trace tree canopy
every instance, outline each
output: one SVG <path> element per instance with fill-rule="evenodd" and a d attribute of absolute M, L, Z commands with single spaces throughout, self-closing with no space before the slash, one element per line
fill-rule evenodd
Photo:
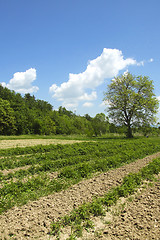
<path fill-rule="evenodd" d="M 108 87 L 108 90 L 104 93 L 105 95 L 104 99 L 108 105 L 108 110 L 107 108 L 109 118 L 117 125 L 121 126 L 125 125 L 127 129 L 126 134 L 129 138 L 133 137 L 132 132 L 132 128 L 134 127 L 147 126 L 155 122 L 155 115 L 157 112 L 159 104 L 157 98 L 155 97 L 154 90 L 153 81 L 148 78 L 150 77 L 144 76 L 135 76 L 127 72 L 127 73 L 114 78 L 111 83 Z"/>

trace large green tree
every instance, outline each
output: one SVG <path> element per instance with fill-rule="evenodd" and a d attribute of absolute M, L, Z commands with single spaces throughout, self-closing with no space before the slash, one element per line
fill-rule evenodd
<path fill-rule="evenodd" d="M 157 112 L 159 104 L 157 98 L 155 97 L 154 90 L 153 81 L 148 78 L 150 77 L 144 76 L 135 76 L 129 73 L 124 74 L 114 78 L 111 83 L 108 87 L 108 89 L 105 93 L 104 99 L 108 106 L 107 111 L 108 109 L 108 115 L 111 120 L 117 125 L 121 126 L 125 125 L 127 130 L 126 133 L 127 137 L 129 138 L 133 137 L 132 132 L 132 127 L 142 126 L 155 123 L 155 115 Z"/>

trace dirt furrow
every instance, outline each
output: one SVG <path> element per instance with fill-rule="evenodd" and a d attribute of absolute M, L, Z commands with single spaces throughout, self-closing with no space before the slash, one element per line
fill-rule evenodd
<path fill-rule="evenodd" d="M 143 239 L 148 240 L 152 239 L 159 240 L 160 238 L 160 182 L 160 177 L 159 181 L 155 183 L 153 187 L 150 187 L 144 191 L 137 195 L 137 197 L 127 206 L 122 211 L 119 216 L 116 216 L 113 220 L 112 224 L 105 228 L 102 239 L 105 240 L 130 239 L 142 240 Z"/>
<path fill-rule="evenodd" d="M 143 188 L 139 189 L 139 191 L 127 199 L 122 199 L 123 201 L 119 201 L 119 203 L 112 207 L 111 211 L 107 212 L 106 216 L 103 218 L 97 217 L 93 219 L 95 225 L 95 229 L 89 232 L 85 231 L 83 232 L 83 236 L 80 240 L 99 240 L 97 239 L 106 240 L 119 240 L 117 239 L 124 240 L 152 240 L 150 239 L 159 240 L 160 238 L 160 213 L 159 215 L 160 209 L 160 174 L 156 182 L 152 183 L 152 186 L 148 185 Z M 66 239 L 64 234 L 60 236 L 62 240 Z M 65 234 L 69 237 L 69 232 Z M 50 239 L 55 239 L 54 237 Z"/>
<path fill-rule="evenodd" d="M 16 207 L 1 215 L 0 222 L 0 232 L 5 237 L 14 235 L 14 239 L 44 239 L 44 236 L 46 236 L 50 229 L 51 220 L 55 220 L 71 211 L 75 207 L 87 201 L 91 201 L 93 197 L 102 195 L 107 192 L 110 188 L 120 184 L 124 176 L 131 172 L 137 172 L 155 158 L 160 157 L 160 153 L 157 153 L 150 156 L 145 157 L 144 159 L 140 159 L 132 163 L 128 164 L 116 169 L 111 170 L 105 173 L 103 173 L 91 179 L 84 180 L 68 189 L 40 199 L 37 201 L 30 202 L 24 206 L 20 207 Z"/>

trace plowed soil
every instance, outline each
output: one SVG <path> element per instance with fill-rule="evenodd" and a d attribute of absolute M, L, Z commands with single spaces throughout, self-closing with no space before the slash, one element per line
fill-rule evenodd
<path fill-rule="evenodd" d="M 77 184 L 64 191 L 45 197 L 33 202 L 30 202 L 24 206 L 20 207 L 15 207 L 0 216 L 0 232 L 3 239 L 18 239 L 16 240 L 25 239 L 49 239 L 50 223 L 55 220 L 71 211 L 73 208 L 81 204 L 86 201 L 91 201 L 94 196 L 100 196 L 107 192 L 110 188 L 119 184 L 120 184 L 124 176 L 131 172 L 137 172 L 143 167 L 149 163 L 153 158 L 160 157 L 160 152 L 152 155 L 136 161 L 116 169 L 111 170 L 106 173 L 103 173 L 90 179 L 84 180 Z M 104 233 L 103 239 L 158 239 L 158 230 L 154 231 L 153 235 L 151 233 L 153 229 L 151 228 L 147 230 L 144 227 L 144 232 L 148 231 L 152 235 L 147 235 L 149 236 L 154 236 L 154 238 L 138 238 L 130 237 L 133 235 L 126 235 L 125 231 L 125 227 L 127 227 L 129 233 L 131 231 L 130 220 L 126 214 L 123 221 L 127 221 L 123 225 L 120 237 L 118 236 L 119 232 L 112 235 L 106 235 L 112 233 L 112 228 L 109 229 L 107 233 Z M 137 211 L 141 212 L 141 204 L 150 203 L 146 194 L 145 194 L 139 204 L 135 201 L 135 210 L 132 212 L 135 217 L 135 224 L 137 220 L 137 229 L 142 228 L 138 225 L 142 223 L 139 219 Z M 156 213 L 158 211 L 157 206 L 159 200 L 159 190 L 158 192 L 159 185 L 156 184 L 157 190 L 153 189 L 151 193 L 156 192 L 152 195 L 154 196 L 150 195 L 151 201 L 150 207 L 152 207 Z M 151 222 L 155 221 L 157 226 L 159 220 L 159 216 L 157 213 L 155 217 L 154 213 L 153 215 L 147 217 L 149 226 Z M 113 228 L 116 232 L 120 228 L 115 226 Z M 94 237 L 88 239 L 98 239 Z M 134 227 L 131 232 L 134 233 Z M 147 213 L 146 209 L 143 214 Z M 154 203 L 157 207 L 154 208 Z M 8 236 L 14 236 L 11 238 Z M 142 216 L 140 219 L 144 217 Z M 136 223 L 135 226 L 136 229 Z"/>
<path fill-rule="evenodd" d="M 104 240 L 118 240 L 116 239 L 125 240 L 152 240 L 150 239 L 159 240 L 160 238 L 160 174 L 156 182 L 154 182 L 152 186 L 149 185 L 144 188 L 142 188 L 135 194 L 131 198 L 127 199 L 122 199 L 123 204 L 120 205 L 120 201 L 116 206 L 111 209 L 104 218 L 97 218 L 93 219 L 95 226 L 96 230 L 90 231 L 89 233 L 86 231 L 83 232 L 83 240 L 95 240 L 99 239 Z"/>

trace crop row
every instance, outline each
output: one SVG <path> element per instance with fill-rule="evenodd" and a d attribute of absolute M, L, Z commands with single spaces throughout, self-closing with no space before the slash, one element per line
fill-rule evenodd
<path fill-rule="evenodd" d="M 70 145 L 62 145 L 54 146 L 55 150 L 49 152 L 33 154 L 25 156 L 21 156 L 17 158 L 16 156 L 5 158 L 0 159 L 0 166 L 1 170 L 6 169 L 12 169 L 16 167 L 22 167 L 28 165 L 32 165 L 26 170 L 19 170 L 14 173 L 10 173 L 4 176 L 1 172 L 0 177 L 1 181 L 10 179 L 14 178 L 21 179 L 26 176 L 30 176 L 36 174 L 40 174 L 46 172 L 52 172 L 59 171 L 59 177 L 72 178 L 78 178 L 87 177 L 91 173 L 99 171 L 107 171 L 108 169 L 117 167 L 123 164 L 128 163 L 134 160 L 155 152 L 160 151 L 160 146 L 159 142 L 151 141 L 139 141 L 136 140 L 132 141 L 124 141 L 120 143 L 118 142 L 92 142 L 82 143 Z"/>
<path fill-rule="evenodd" d="M 160 158 L 158 158 L 153 160 L 150 164 L 141 169 L 138 173 L 131 173 L 124 177 L 122 184 L 119 186 L 115 187 L 112 189 L 102 197 L 94 199 L 91 203 L 85 203 L 77 208 L 73 210 L 72 210 L 70 214 L 65 216 L 58 221 L 51 224 L 51 235 L 56 235 L 59 237 L 62 228 L 68 225 L 71 226 L 71 235 L 69 239 L 76 239 L 76 237 L 81 237 L 82 235 L 82 231 L 85 227 L 85 229 L 92 228 L 93 224 L 90 220 L 91 216 L 96 216 L 105 215 L 105 211 L 106 207 L 108 208 L 117 202 L 117 200 L 121 197 L 126 197 L 135 192 L 137 188 L 141 185 L 144 180 L 149 180 L 153 179 L 154 175 L 159 173 L 160 171 Z"/>
<path fill-rule="evenodd" d="M 142 149 L 145 151 L 145 155 L 151 154 L 151 153 L 160 151 L 160 139 L 147 139 L 141 140 L 137 140 L 129 141 L 124 140 L 113 142 L 115 141 L 92 142 L 86 142 L 70 145 L 61 145 L 39 146 L 26 148 L 22 149 L 18 149 L 23 155 L 25 151 L 31 155 L 17 157 L 17 155 L 13 155 L 9 157 L 1 158 L 0 161 L 0 170 L 7 169 L 11 169 L 28 165 L 43 164 L 44 162 L 67 159 L 69 158 L 81 156 L 86 157 L 84 156 L 97 157 L 105 157 L 112 156 L 118 153 L 122 153 L 126 150 L 126 155 L 131 153 L 129 151 L 133 152 L 137 152 L 138 149 Z M 28 149 L 32 150 L 28 152 Z M 33 154 L 33 148 L 35 151 Z M 8 150 L 5 151 L 8 152 Z"/>
<path fill-rule="evenodd" d="M 124 139 L 109 139 L 102 141 L 93 141 L 87 142 L 89 141 L 79 143 L 71 144 L 73 145 L 67 144 L 63 145 L 59 144 L 55 145 L 54 144 L 46 145 L 41 145 L 26 147 L 20 147 L 5 149 L 0 149 L 0 157 L 11 157 L 19 155 L 30 154 L 43 153 L 56 152 L 61 153 L 66 155 L 69 154 L 73 154 L 73 150 L 74 148 L 75 152 L 78 150 L 80 154 L 86 154 L 86 152 L 93 148 L 93 151 L 95 147 L 96 149 L 96 144 L 99 148 L 100 153 L 104 148 L 104 145 L 111 150 L 113 148 L 109 148 L 113 146 L 114 148 L 125 145 L 128 146 L 134 144 L 135 144 L 135 149 L 140 144 L 153 144 L 160 143 L 160 139 L 158 138 L 142 138 L 138 139 L 128 139 L 130 140 Z"/>
<path fill-rule="evenodd" d="M 118 142 L 91 142 L 62 146 L 54 146 L 55 150 L 41 154 L 17 158 L 14 164 L 30 160 L 32 165 L 29 169 L 16 171 L 15 173 L 11 173 L 5 176 L 1 174 L 1 178 L 2 186 L 0 190 L 0 213 L 10 208 L 15 205 L 25 204 L 29 200 L 34 200 L 42 196 L 64 189 L 72 184 L 79 182 L 82 178 L 89 177 L 92 173 L 100 171 L 106 171 L 111 168 L 115 168 L 135 160 L 136 159 L 160 150 L 160 145 L 154 141 L 135 141 L 124 141 L 120 143 Z M 47 177 L 47 173 L 57 171 L 59 172 L 57 179 L 51 179 Z M 24 182 L 23 178 L 30 176 L 33 176 Z M 1 159 L 1 163 L 5 165 L 5 159 Z M 12 181 L 7 183 L 8 178 Z M 14 181 L 16 177 L 18 181 Z M 37 176 L 33 175 L 37 174 Z"/>

